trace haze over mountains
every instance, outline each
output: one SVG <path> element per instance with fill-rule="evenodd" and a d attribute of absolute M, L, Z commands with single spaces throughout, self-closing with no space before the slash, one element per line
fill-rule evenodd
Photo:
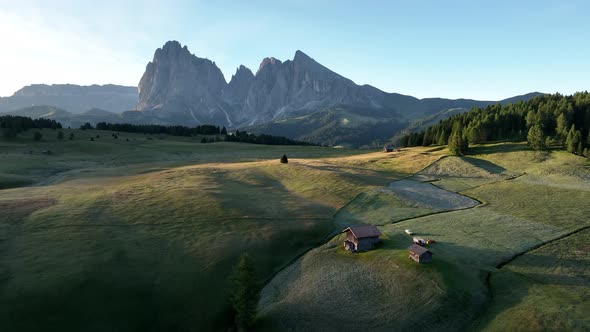
<path fill-rule="evenodd" d="M 60 120 L 67 123 L 69 118 L 73 124 L 85 121 L 94 122 L 98 121 L 194 125 L 210 124 L 286 136 L 300 140 L 332 145 L 361 146 L 386 140 L 418 120 L 431 121 L 478 106 L 485 106 L 498 101 L 479 101 L 467 99 L 452 100 L 439 98 L 420 99 L 395 93 L 387 93 L 369 85 L 359 85 L 323 66 L 301 51 L 296 51 L 293 60 L 281 61 L 271 57 L 263 59 L 255 74 L 243 65 L 239 67 L 228 84 L 214 61 L 196 56 L 176 41 L 170 41 L 156 50 L 152 61 L 148 63 L 136 92 L 133 87 L 107 86 L 76 87 L 71 85 L 61 86 L 36 86 L 24 88 L 11 97 L 0 99 L 0 112 L 28 106 L 44 104 L 61 108 L 67 112 L 60 112 Z M 540 93 L 532 93 L 498 102 L 503 103 L 529 99 Z M 93 108 L 120 113 L 116 115 L 94 111 L 92 115 L 83 112 Z M 138 112 L 120 112 L 134 109 Z M 37 109 L 36 114 L 43 113 Z"/>
<path fill-rule="evenodd" d="M 134 109 L 138 99 L 137 87 L 133 87 L 116 85 L 100 85 L 82 86 L 70 84 L 56 84 L 52 85 L 40 84 L 33 84 L 22 88 L 9 97 L 0 97 L 0 112 L 6 112 L 28 107 L 35 106 L 47 105 L 63 109 L 75 114 L 79 114 L 94 108 L 105 110 L 110 112 L 119 113 Z"/>

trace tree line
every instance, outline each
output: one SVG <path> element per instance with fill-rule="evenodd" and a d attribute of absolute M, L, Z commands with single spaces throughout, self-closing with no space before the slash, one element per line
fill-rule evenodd
<path fill-rule="evenodd" d="M 103 122 L 99 122 L 95 125 L 97 130 L 106 130 L 122 132 L 154 134 L 166 134 L 174 136 L 184 136 L 207 135 L 223 135 L 227 134 L 226 128 L 212 125 L 202 125 L 194 127 L 189 127 L 178 125 L 174 126 L 154 125 L 139 125 L 123 123 L 124 124 L 116 124 Z M 89 122 L 81 126 L 81 129 L 92 129 L 92 126 Z"/>
<path fill-rule="evenodd" d="M 293 140 L 285 137 L 262 134 L 257 135 L 243 131 L 236 130 L 236 133 L 228 133 L 226 128 L 212 125 L 202 125 L 194 127 L 189 127 L 177 125 L 175 126 L 153 125 L 117 124 L 102 122 L 98 122 L 94 128 L 90 123 L 86 123 L 79 128 L 85 130 L 89 129 L 106 130 L 121 132 L 139 133 L 156 134 L 166 134 L 174 136 L 216 135 L 216 137 L 208 139 L 204 136 L 201 140 L 202 143 L 208 143 L 220 141 L 238 142 L 255 144 L 276 145 L 315 145 L 315 144 Z"/>
<path fill-rule="evenodd" d="M 31 129 L 41 129 L 45 128 L 54 129 L 61 129 L 62 125 L 58 121 L 43 118 L 33 119 L 29 117 L 6 115 L 4 116 L 0 116 L 0 128 L 2 132 L 2 136 L 7 139 L 14 138 L 19 133 L 26 130 Z"/>
<path fill-rule="evenodd" d="M 231 142 L 239 142 L 255 144 L 276 145 L 317 145 L 312 143 L 298 141 L 287 138 L 286 137 L 269 135 L 265 134 L 259 134 L 257 135 L 249 133 L 245 131 L 241 131 L 241 132 L 237 130 L 235 133 L 226 135 L 225 140 Z"/>
<path fill-rule="evenodd" d="M 572 153 L 585 156 L 590 158 L 590 92 L 579 92 L 568 96 L 557 94 L 538 96 L 526 102 L 520 101 L 516 103 L 504 105 L 496 104 L 481 108 L 476 107 L 465 113 L 454 115 L 431 126 L 420 132 L 411 133 L 404 136 L 400 139 L 400 146 L 414 146 L 448 145 L 451 154 L 460 155 L 465 153 L 469 144 L 477 144 L 498 141 L 521 141 L 526 140 L 533 149 L 542 150 L 551 147 L 563 148 Z"/>

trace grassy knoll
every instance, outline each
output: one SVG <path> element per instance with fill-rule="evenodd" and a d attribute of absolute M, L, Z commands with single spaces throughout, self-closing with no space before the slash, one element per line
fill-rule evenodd
<path fill-rule="evenodd" d="M 590 256 L 590 230 L 586 230 L 551 243 L 517 258 L 502 268 L 500 273 L 494 274 L 491 279 L 491 289 L 495 295 L 489 310 L 481 320 L 478 328 L 488 331 L 525 330 L 585 331 L 590 325 L 590 318 L 588 314 L 590 310 Z"/>
<path fill-rule="evenodd" d="M 483 159 L 471 157 L 458 157 L 450 156 L 430 165 L 411 178 L 420 181 L 431 181 L 437 186 L 452 191 L 458 192 L 482 185 L 488 183 L 504 180 L 519 175 L 498 165 Z"/>
<path fill-rule="evenodd" d="M 241 253 L 247 251 L 252 255 L 262 279 L 268 278 L 303 251 L 318 245 L 325 236 L 336 229 L 331 217 L 337 210 L 356 195 L 417 171 L 440 157 L 441 152 L 424 149 L 408 150 L 398 154 L 371 153 L 318 147 L 268 146 L 233 143 L 199 144 L 197 139 L 146 135 L 121 133 L 116 140 L 108 132 L 73 130 L 76 140 L 68 141 L 69 131 L 64 129 L 66 140 L 57 142 L 54 131 L 46 130 L 42 142 L 32 142 L 30 131 L 9 142 L 0 141 L 2 182 L 16 188 L 0 190 L 0 320 L 6 329 L 23 331 L 42 330 L 78 331 L 131 330 L 226 330 L 231 320 L 227 296 L 227 276 Z M 277 161 L 284 152 L 289 156 L 290 164 L 282 165 Z"/>
<path fill-rule="evenodd" d="M 462 195 L 442 189 L 427 183 L 406 179 L 402 179 L 391 183 L 386 187 L 364 192 L 338 211 L 336 218 L 336 222 L 343 227 L 348 225 L 369 223 L 370 224 L 382 225 L 420 216 L 446 211 L 456 210 L 469 208 L 481 204 L 477 201 Z"/>
<path fill-rule="evenodd" d="M 477 157 L 458 159 L 444 158 L 412 178 L 430 173 L 440 179 L 453 177 L 467 179 L 465 187 L 455 189 L 482 201 L 484 205 L 469 209 L 435 214 L 393 223 L 383 222 L 380 228 L 384 234 L 384 243 L 382 247 L 368 253 L 350 254 L 343 251 L 340 237 L 308 253 L 287 269 L 279 273 L 265 289 L 260 303 L 262 321 L 268 329 L 307 330 L 317 327 L 323 330 L 345 330 L 351 326 L 366 326 L 373 330 L 403 330 L 407 329 L 456 330 L 489 328 L 495 330 L 530 329 L 526 321 L 516 319 L 519 313 L 531 306 L 535 300 L 543 301 L 542 292 L 551 288 L 538 288 L 536 293 L 526 297 L 528 284 L 503 272 L 512 264 L 499 271 L 497 267 L 518 255 L 590 225 L 588 220 L 590 195 L 584 177 L 589 168 L 588 162 L 581 158 L 573 159 L 559 152 L 539 153 L 527 150 L 520 144 L 491 146 L 491 151 L 478 153 Z M 375 189 L 359 196 L 359 204 L 349 204 L 344 210 L 350 220 L 369 218 L 391 221 L 386 216 L 406 213 L 404 204 L 385 190 Z M 548 312 L 556 313 L 559 308 L 572 309 L 573 318 L 554 323 L 555 317 L 543 315 L 543 308 L 533 314 L 540 328 L 589 327 L 580 314 L 587 307 L 580 301 L 585 292 L 578 296 L 547 301 Z M 411 238 L 402 232 L 409 227 L 420 236 L 438 240 L 428 248 L 434 253 L 434 264 L 418 266 L 406 257 Z M 544 183 L 532 182 L 530 178 L 548 171 L 555 175 Z M 557 181 L 576 176 L 580 190 Z M 574 273 L 587 282 L 587 268 L 583 262 Z M 547 260 L 557 262 L 559 255 L 548 254 Z M 571 245 L 584 251 L 585 245 L 580 241 Z M 452 162 L 452 168 L 439 167 L 443 163 Z M 492 287 L 488 287 L 488 277 L 491 273 Z M 574 176 L 569 165 L 575 165 Z M 514 179 L 514 174 L 527 173 Z M 371 205 L 363 209 L 361 202 Z M 561 282 L 573 280 L 562 277 Z M 516 289 L 507 291 L 508 285 Z"/>

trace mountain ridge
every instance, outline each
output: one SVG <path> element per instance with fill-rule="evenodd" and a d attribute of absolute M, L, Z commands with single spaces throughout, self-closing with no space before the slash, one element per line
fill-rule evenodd
<path fill-rule="evenodd" d="M 82 113 L 93 108 L 99 108 L 118 113 L 134 109 L 138 99 L 137 87 L 124 86 L 111 84 L 101 85 L 94 84 L 85 86 L 72 84 L 32 84 L 24 87 L 16 91 L 12 96 L 4 97 L 0 97 L 0 113 L 5 112 L 10 112 L 27 107 L 48 105 L 66 110 L 74 114 Z"/>
<path fill-rule="evenodd" d="M 302 51 L 297 49 L 292 59 L 282 61 L 273 57 L 263 58 L 256 72 L 243 65 L 238 66 L 228 83 L 215 61 L 192 54 L 187 46 L 177 41 L 168 41 L 154 52 L 153 58 L 148 63 L 135 91 L 135 104 L 127 109 L 136 112 L 124 112 L 116 110 L 121 116 L 114 117 L 104 114 L 111 121 L 126 121 L 190 126 L 208 124 L 279 135 L 283 129 L 298 136 L 282 135 L 290 138 L 322 144 L 351 146 L 355 147 L 375 144 L 392 137 L 422 119 L 444 118 L 446 114 L 455 113 L 504 101 L 482 101 L 469 99 L 419 98 L 397 93 L 389 93 L 367 84 L 360 85 L 324 66 Z M 106 107 L 102 101 L 85 104 L 85 108 L 72 109 L 50 101 L 41 104 L 64 109 L 72 114 L 72 124 L 86 118 L 95 119 L 101 114 L 85 114 L 89 110 L 95 108 L 113 112 L 112 108 Z M 539 93 L 532 93 L 506 99 L 511 101 L 528 100 Z M 38 88 L 37 95 L 43 95 L 43 89 Z M 78 91 L 72 86 L 67 86 L 71 91 Z M 24 90 L 22 98 L 29 98 Z M 78 92 L 76 98 L 81 99 L 82 94 Z M 20 106 L 25 109 L 31 103 Z M 347 138 L 342 141 L 333 137 Z"/>

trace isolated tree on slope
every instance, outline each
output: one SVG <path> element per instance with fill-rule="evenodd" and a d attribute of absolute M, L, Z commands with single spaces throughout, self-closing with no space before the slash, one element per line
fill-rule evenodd
<path fill-rule="evenodd" d="M 35 132 L 33 137 L 35 141 L 40 141 L 42 139 L 42 135 L 41 132 L 37 131 Z"/>
<path fill-rule="evenodd" d="M 235 314 L 235 324 L 239 330 L 249 329 L 253 326 L 256 315 L 256 310 L 259 297 L 260 288 L 254 267 L 254 264 L 249 254 L 243 253 L 238 264 L 234 269 L 230 279 L 231 287 L 231 301 Z"/>
<path fill-rule="evenodd" d="M 284 164 L 288 163 L 288 159 L 286 155 L 285 154 L 281 157 L 280 162 Z"/>

